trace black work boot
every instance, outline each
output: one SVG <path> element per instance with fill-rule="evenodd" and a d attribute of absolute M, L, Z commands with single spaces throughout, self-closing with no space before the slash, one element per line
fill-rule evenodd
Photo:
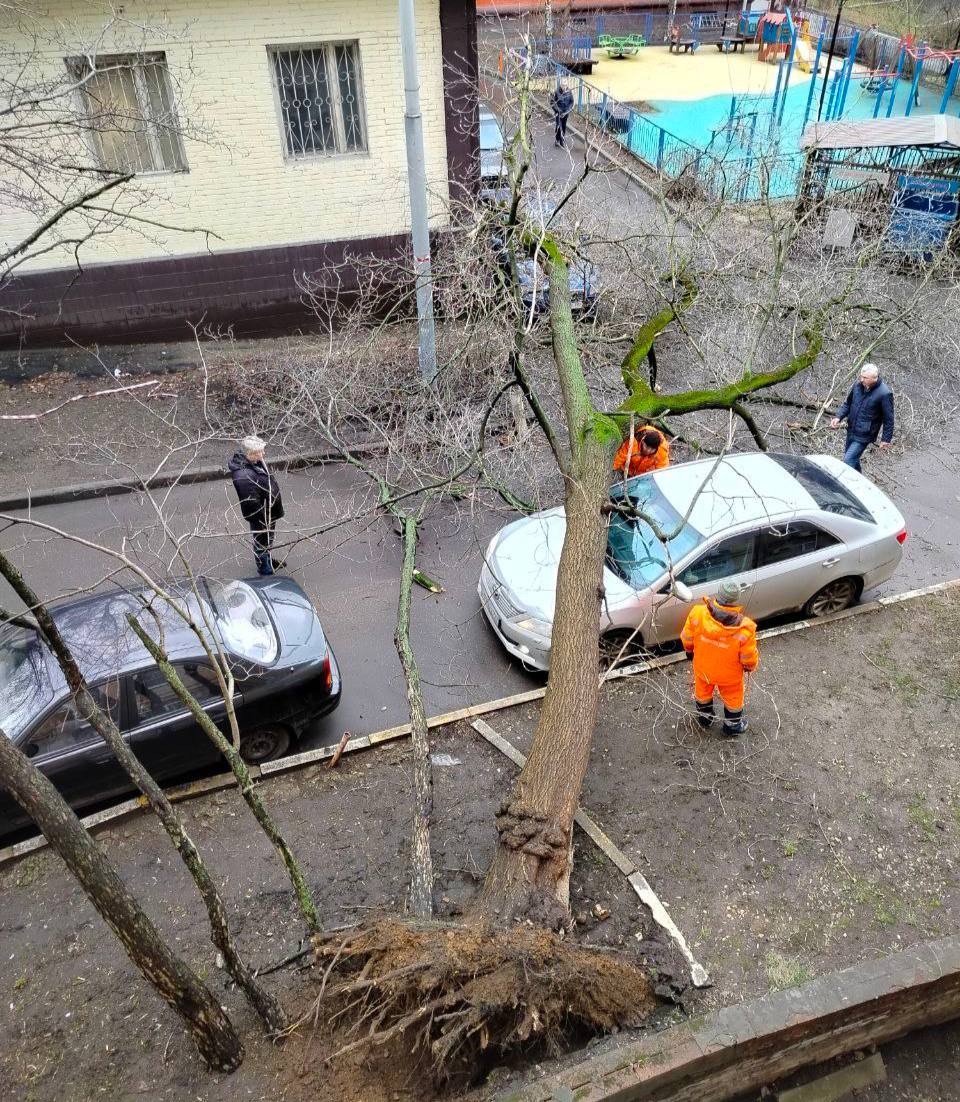
<path fill-rule="evenodd" d="M 742 709 L 734 711 L 724 707 L 724 720 L 722 730 L 722 734 L 727 737 L 734 737 L 745 732 L 748 728 L 748 724 L 743 715 Z"/>
<path fill-rule="evenodd" d="M 697 722 L 704 728 L 710 728 L 715 720 L 713 701 L 706 702 L 695 701 Z"/>

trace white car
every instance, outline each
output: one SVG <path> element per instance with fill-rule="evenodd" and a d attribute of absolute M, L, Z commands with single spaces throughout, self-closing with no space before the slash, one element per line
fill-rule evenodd
<path fill-rule="evenodd" d="M 740 583 L 746 612 L 755 620 L 797 610 L 814 617 L 841 610 L 857 602 L 863 592 L 891 578 L 899 563 L 907 534 L 902 515 L 886 495 L 864 476 L 831 456 L 749 453 L 676 465 L 612 486 L 611 501 L 624 501 L 624 487 L 632 505 L 652 522 L 611 512 L 603 580 L 605 592 L 599 627 L 602 636 L 616 644 L 639 627 L 635 640 L 648 647 L 677 639 L 692 603 L 713 593 L 720 581 Z M 483 611 L 506 649 L 530 668 L 549 669 L 557 571 L 566 525 L 562 506 L 519 519 L 503 528 L 489 543 L 478 589 Z"/>

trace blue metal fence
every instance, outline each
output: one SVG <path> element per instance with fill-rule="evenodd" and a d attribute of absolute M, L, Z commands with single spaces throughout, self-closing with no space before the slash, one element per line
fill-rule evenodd
<path fill-rule="evenodd" d="M 633 155 L 668 181 L 682 180 L 694 185 L 708 197 L 734 202 L 750 202 L 765 198 L 783 198 L 795 195 L 803 159 L 799 153 L 768 152 L 769 142 L 759 154 L 752 142 L 746 147 L 739 142 L 725 141 L 704 150 L 677 136 L 631 105 L 623 103 L 551 58 L 539 54 L 533 61 L 533 75 L 551 84 L 561 81 L 570 89 L 574 100 L 574 112 L 618 141 Z"/>

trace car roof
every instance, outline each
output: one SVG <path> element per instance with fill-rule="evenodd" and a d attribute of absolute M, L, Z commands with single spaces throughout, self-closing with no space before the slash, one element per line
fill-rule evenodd
<path fill-rule="evenodd" d="M 93 683 L 112 674 L 128 672 L 153 664 L 152 658 L 127 621 L 128 614 L 135 613 L 151 637 L 158 639 L 160 632 L 151 613 L 145 611 L 138 592 L 115 589 L 76 600 L 66 601 L 50 608 L 51 614 L 86 679 Z M 156 609 L 162 629 L 164 651 L 173 660 L 201 656 L 205 653 L 195 634 L 165 602 L 154 597 L 151 607 Z M 65 686 L 56 660 L 45 649 L 50 676 L 58 695 Z M 198 612 L 196 599 L 185 584 L 170 587 L 173 593 L 182 596 L 194 614 Z"/>
<path fill-rule="evenodd" d="M 799 512 L 819 511 L 816 502 L 804 487 L 773 458 L 760 452 L 733 455 L 679 464 L 657 471 L 653 476 L 660 490 L 681 516 L 689 516 L 689 521 L 703 536 L 708 537 L 727 529 L 752 522 L 775 519 Z"/>

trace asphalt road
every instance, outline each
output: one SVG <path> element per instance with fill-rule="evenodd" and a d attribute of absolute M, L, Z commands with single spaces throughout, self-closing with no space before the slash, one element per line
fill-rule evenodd
<path fill-rule="evenodd" d="M 407 721 L 407 708 L 402 675 L 393 644 L 400 542 L 390 521 L 373 515 L 363 482 L 353 471 L 328 466 L 284 477 L 283 486 L 287 517 L 280 527 L 286 540 L 326 527 L 327 531 L 297 544 L 289 553 L 289 573 L 301 583 L 316 605 L 343 671 L 344 687 L 341 706 L 312 729 L 305 745 L 335 743 L 345 729 L 359 735 Z M 415 588 L 412 637 L 420 665 L 428 714 L 435 714 L 542 684 L 538 675 L 526 673 L 503 651 L 480 612 L 476 588 L 485 543 L 512 515 L 505 507 L 471 512 L 449 505 L 430 517 L 423 530 L 417 564 L 445 589 L 437 595 Z M 951 435 L 929 451 L 902 455 L 870 451 L 865 467 L 899 503 L 911 534 L 900 571 L 883 591 L 898 592 L 960 575 L 960 434 L 951 429 Z M 253 560 L 229 482 L 181 487 L 171 494 L 165 509 L 194 569 L 229 577 L 253 573 Z M 171 543 L 163 539 L 147 500 L 137 494 L 37 509 L 33 518 L 87 540 L 115 547 L 136 547 L 142 562 L 161 573 L 170 566 Z M 41 596 L 50 599 L 105 583 L 115 564 L 100 552 L 34 528 L 20 526 L 0 536 Z M 359 514 L 361 519 L 330 528 L 339 520 Z M 8 606 L 12 598 L 4 589 L 0 598 Z"/>
<path fill-rule="evenodd" d="M 304 745 L 322 745 L 337 741 L 344 730 L 360 735 L 408 720 L 404 684 L 393 641 L 396 608 L 400 542 L 389 520 L 368 516 L 296 544 L 289 552 L 288 573 L 302 585 L 314 601 L 343 672 L 344 686 L 341 706 L 318 724 Z M 505 508 L 473 516 L 449 506 L 433 515 L 424 526 L 418 564 L 445 589 L 436 595 L 415 587 L 412 631 L 429 715 L 529 688 L 541 682 L 517 667 L 499 645 L 480 613 L 476 590 L 483 545 L 512 516 Z M 177 533 L 186 537 L 183 547 L 193 569 L 227 577 L 251 575 L 255 569 L 248 536 L 236 514 L 235 495 L 229 482 L 180 487 L 171 494 L 164 511 Z M 33 519 L 79 538 L 116 548 L 136 544 L 143 564 L 161 574 L 171 559 L 171 543 L 163 540 L 147 500 L 139 494 L 35 509 Z M 42 598 L 51 599 L 104 583 L 116 564 L 102 553 L 35 528 L 19 526 L 0 535 L 0 547 L 13 550 L 15 560 Z M 350 470 L 326 467 L 282 478 L 287 519 L 281 523 L 281 538 L 289 540 L 370 508 L 361 480 Z M 0 599 L 8 608 L 14 599 L 3 582 Z"/>

